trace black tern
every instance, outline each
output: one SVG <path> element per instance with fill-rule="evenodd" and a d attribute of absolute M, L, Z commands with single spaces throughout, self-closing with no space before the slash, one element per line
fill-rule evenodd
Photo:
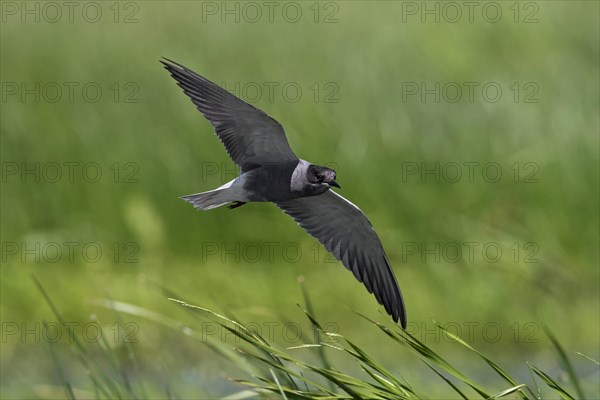
<path fill-rule="evenodd" d="M 283 127 L 275 119 L 212 82 L 182 65 L 166 59 L 160 61 L 198 109 L 211 124 L 232 159 L 242 170 L 238 177 L 214 190 L 181 197 L 197 209 L 207 210 L 229 204 L 229 208 L 239 207 L 248 202 L 273 202 L 333 254 L 376 298 L 394 320 L 406 328 L 406 315 L 404 302 L 396 279 L 380 240 L 368 219 L 358 207 L 331 189 L 335 187 L 339 188 L 334 170 L 298 158 L 289 146 Z"/>

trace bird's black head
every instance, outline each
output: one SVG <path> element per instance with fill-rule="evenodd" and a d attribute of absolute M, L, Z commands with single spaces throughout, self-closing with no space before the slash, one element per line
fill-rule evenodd
<path fill-rule="evenodd" d="M 322 186 L 328 188 L 334 186 L 340 188 L 339 184 L 335 181 L 336 177 L 336 172 L 329 168 L 312 164 L 307 168 L 307 179 L 310 184 Z"/>

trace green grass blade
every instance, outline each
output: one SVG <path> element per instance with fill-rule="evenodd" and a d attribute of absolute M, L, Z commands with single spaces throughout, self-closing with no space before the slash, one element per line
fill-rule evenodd
<path fill-rule="evenodd" d="M 221 398 L 221 400 L 239 400 L 252 399 L 256 398 L 257 395 L 259 395 L 258 391 L 252 390 L 244 390 Z"/>
<path fill-rule="evenodd" d="M 574 387 L 578 397 L 583 400 L 585 399 L 583 391 L 581 388 L 579 380 L 569 359 L 566 353 L 555 336 L 552 333 L 545 325 L 543 328 L 545 333 L 549 338 L 555 349 L 558 355 L 559 361 L 563 369 L 567 372 L 568 376 Z"/>
<path fill-rule="evenodd" d="M 534 392 L 528 387 L 528 389 L 535 399 L 541 399 L 541 391 L 539 386 L 535 377 L 536 376 L 533 371 L 532 366 L 527 362 L 528 369 L 534 385 L 536 390 L 536 393 L 532 393 Z"/>
<path fill-rule="evenodd" d="M 521 390 L 527 386 L 525 384 L 521 384 L 507 389 L 489 398 L 490 400 L 495 399 L 501 398 L 518 391 L 523 391 Z"/>
<path fill-rule="evenodd" d="M 357 314 L 373 324 L 395 341 L 403 345 L 407 345 L 417 353 L 421 357 L 425 360 L 429 360 L 444 370 L 462 381 L 469 386 L 483 398 L 489 398 L 490 396 L 485 390 L 472 380 L 467 377 L 455 368 L 443 358 L 415 337 L 405 331 L 398 332 L 387 327 L 361 314 L 357 313 Z"/>
<path fill-rule="evenodd" d="M 391 382 L 386 379 L 382 376 L 372 371 L 367 367 L 365 365 L 361 365 L 361 367 L 370 377 L 376 381 L 383 386 L 379 388 L 379 389 L 388 393 L 396 397 L 396 398 L 407 399 L 418 398 L 417 396 L 413 397 L 402 389 L 398 390 L 399 388 L 397 387 Z"/>
<path fill-rule="evenodd" d="M 495 363 L 481 352 L 474 348 L 456 335 L 450 332 L 435 321 L 433 321 L 436 326 L 439 329 L 450 338 L 475 353 L 481 358 L 500 376 L 510 384 L 514 387 L 519 386 L 515 380 L 506 372 L 502 369 Z M 528 399 L 525 393 L 521 391 L 519 394 L 523 399 Z"/>
<path fill-rule="evenodd" d="M 319 343 L 322 341 L 321 336 L 322 329 L 320 325 L 316 323 L 316 318 L 312 318 L 315 314 L 305 283 L 303 278 L 300 283 L 304 300 L 306 306 L 306 310 L 305 314 L 308 316 L 310 315 L 309 319 L 311 322 L 317 343 Z M 326 355 L 325 350 L 323 346 L 319 346 L 317 350 L 318 355 L 324 368 L 331 369 L 332 366 Z M 331 389 L 334 390 L 333 384 L 331 384 Z"/>
<path fill-rule="evenodd" d="M 59 374 L 60 378 L 64 385 L 65 393 L 66 397 L 71 400 L 75 400 L 76 399 L 71 385 L 66 376 L 61 364 L 58 359 L 58 357 L 54 349 L 54 343 L 48 342 L 49 350 L 53 361 Z M 48 326 L 46 321 L 44 319 L 43 324 L 46 330 Z"/>
<path fill-rule="evenodd" d="M 540 369 L 535 366 L 531 366 L 533 372 L 541 378 L 544 383 L 559 393 L 560 396 L 566 400 L 574 400 L 575 398 L 565 389 L 552 378 Z"/>
<path fill-rule="evenodd" d="M 95 359 L 77 337 L 74 333 L 70 338 L 75 345 L 77 351 L 76 354 L 82 365 L 89 371 L 88 375 L 93 382 L 104 395 L 109 398 L 116 398 L 120 399 L 124 398 L 118 386 L 113 382 L 99 365 Z M 49 296 L 41 284 L 33 274 L 31 278 L 44 298 L 46 302 L 57 319 L 62 325 L 66 325 L 66 322 Z"/>
<path fill-rule="evenodd" d="M 270 369 L 271 374 L 276 384 L 279 389 L 282 396 L 284 400 L 287 400 L 287 397 L 284 392 L 275 373 L 274 373 L 273 369 Z"/>
<path fill-rule="evenodd" d="M 398 395 L 409 396 L 409 394 L 415 394 L 412 390 L 397 380 L 390 371 L 389 371 L 380 364 L 373 359 L 364 351 L 359 347 L 352 342 L 345 338 L 343 339 L 351 346 L 353 351 L 344 350 L 368 366 L 375 371 L 379 372 L 382 375 L 393 384 L 398 391 L 397 393 Z"/>
<path fill-rule="evenodd" d="M 600 366 L 600 362 L 586 355 L 579 352 L 576 352 L 574 353 L 582 357 L 583 357 L 592 362 L 598 366 Z"/>
<path fill-rule="evenodd" d="M 141 375 L 141 367 L 138 361 L 132 346 L 129 340 L 123 340 L 123 344 L 127 355 L 127 359 L 131 360 L 135 373 Z M 125 326 L 120 313 L 116 311 L 115 307 L 111 307 L 114 316 L 118 324 L 117 327 L 120 328 Z M 143 383 L 143 379 L 139 379 L 138 382 L 141 394 L 141 398 L 146 398 L 148 397 Z M 114 302 L 111 296 L 106 292 L 106 297 L 111 304 L 111 306 Z"/>
<path fill-rule="evenodd" d="M 440 372 L 432 366 L 427 362 L 423 361 L 426 365 L 442 379 L 455 391 L 465 400 L 468 400 L 468 397 L 451 381 L 447 378 Z"/>

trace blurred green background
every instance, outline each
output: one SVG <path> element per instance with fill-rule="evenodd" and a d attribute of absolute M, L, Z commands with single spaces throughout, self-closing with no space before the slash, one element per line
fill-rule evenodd
<path fill-rule="evenodd" d="M 161 291 L 162 285 L 192 303 L 227 312 L 256 325 L 283 347 L 301 345 L 290 325 L 310 335 L 308 322 L 296 304 L 303 301 L 298 279 L 302 276 L 319 319 L 364 347 L 387 366 L 441 399 L 449 392 L 430 383 L 433 374 L 413 356 L 391 346 L 352 310 L 391 325 L 376 302 L 341 264 L 326 258 L 324 250 L 272 204 L 252 204 L 230 211 L 224 208 L 200 214 L 178 196 L 209 190 L 233 178 L 235 168 L 208 124 L 157 61 L 164 56 L 179 62 L 231 90 L 282 122 L 294 151 L 303 159 L 335 166 L 342 189 L 338 191 L 363 209 L 380 235 L 405 296 L 411 332 L 467 370 L 478 371 L 472 360 L 434 332 L 432 319 L 444 324 L 527 381 L 526 360 L 556 371 L 558 364 L 541 329 L 548 325 L 568 351 L 589 392 L 598 397 L 598 368 L 575 351 L 599 360 L 599 41 L 598 2 L 477 2 L 472 11 L 465 3 L 364 1 L 274 3 L 208 2 L 76 2 L 71 14 L 66 6 L 48 7 L 46 2 L 2 2 L 1 51 L 1 155 L 2 159 L 1 240 L 2 398 L 63 397 L 62 382 L 47 344 L 55 340 L 60 362 L 80 397 L 94 397 L 84 371 L 70 351 L 67 329 L 58 327 L 59 341 L 42 323 L 57 321 L 29 276 L 36 275 L 76 334 L 89 339 L 99 324 L 112 347 L 120 348 L 127 332 L 143 368 L 136 376 L 153 391 L 191 398 L 228 395 L 241 389 L 225 377 L 247 377 L 198 342 L 178 331 L 183 323 L 217 341 L 234 339 L 190 317 Z M 124 313 L 118 318 L 102 304 L 108 298 L 167 316 L 171 324 Z"/>

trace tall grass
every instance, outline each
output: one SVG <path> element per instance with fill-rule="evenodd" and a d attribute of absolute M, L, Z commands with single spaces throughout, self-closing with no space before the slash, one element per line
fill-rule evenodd
<path fill-rule="evenodd" d="M 193 319 L 211 320 L 238 340 L 233 348 L 229 342 L 207 339 L 183 321 L 173 321 L 170 317 L 162 316 L 153 320 L 203 342 L 219 356 L 243 370 L 246 375 L 227 378 L 240 385 L 240 390 L 225 398 L 229 400 L 251 398 L 320 399 L 426 399 L 431 397 L 426 388 L 416 387 L 402 377 L 402 373 L 388 369 L 375 359 L 359 344 L 342 334 L 330 332 L 323 328 L 313 313 L 309 296 L 303 286 L 305 306 L 297 305 L 315 330 L 315 342 L 305 336 L 303 345 L 284 348 L 277 346 L 233 316 L 228 316 L 174 297 L 168 299 L 183 307 Z M 545 329 L 553 350 L 560 362 L 562 372 L 568 376 L 568 383 L 563 383 L 539 366 L 526 363 L 532 377 L 531 383 L 521 382 L 487 356 L 437 323 L 436 328 L 464 351 L 474 353 L 489 373 L 499 377 L 505 387 L 501 391 L 494 390 L 459 369 L 442 354 L 397 326 L 387 326 L 356 312 L 356 317 L 368 321 L 372 329 L 380 334 L 392 352 L 396 346 L 408 347 L 415 357 L 406 363 L 407 368 L 421 361 L 431 369 L 433 378 L 447 385 L 447 398 L 478 399 L 517 398 L 525 400 L 545 398 L 586 399 L 577 375 L 568 354 L 550 330 Z M 126 357 L 120 356 L 105 342 L 101 343 L 102 353 L 93 352 L 74 336 L 73 354 L 88 374 L 97 399 L 178 398 L 169 388 L 145 388 L 135 374 L 139 372 L 135 352 L 127 345 Z M 122 312 L 146 318 L 156 313 L 133 305 L 109 300 L 104 304 L 118 315 Z M 77 399 L 73 386 L 64 372 L 63 362 L 50 344 L 50 350 L 64 386 L 65 398 Z M 363 373 L 359 375 L 348 373 L 344 365 L 332 365 L 327 356 L 329 351 L 342 353 L 348 357 L 348 361 L 359 365 Z M 65 323 L 61 313 L 37 279 L 32 278 L 58 321 Z M 305 353 L 313 353 L 312 361 L 306 361 Z M 600 365 L 597 361 L 587 358 L 591 362 Z M 135 368 L 128 367 L 132 362 Z"/>

